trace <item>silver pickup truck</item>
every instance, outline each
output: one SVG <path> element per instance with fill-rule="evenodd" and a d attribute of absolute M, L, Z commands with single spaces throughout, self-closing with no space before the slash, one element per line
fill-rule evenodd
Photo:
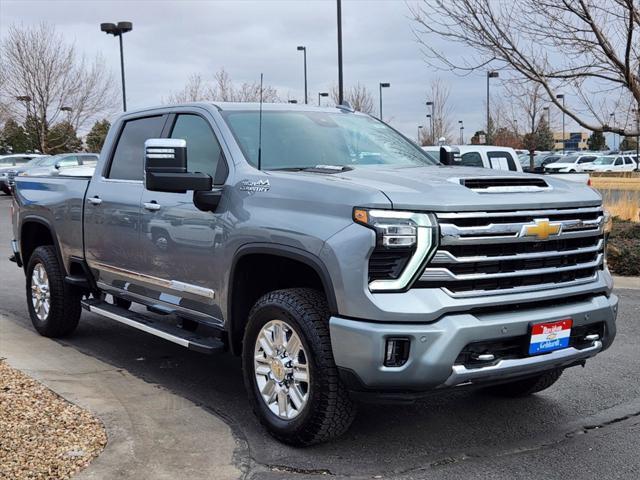
<path fill-rule="evenodd" d="M 609 223 L 598 193 L 587 186 L 541 176 L 442 165 L 386 124 L 344 106 L 335 108 L 277 105 L 205 103 L 147 109 L 124 114 L 112 125 L 93 177 L 16 177 L 13 210 L 13 261 L 25 269 L 28 310 L 37 332 L 54 338 L 73 332 L 83 309 L 205 354 L 227 350 L 242 357 L 245 386 L 256 414 L 271 434 L 289 444 L 306 445 L 329 439 L 346 431 L 353 419 L 357 400 L 408 401 L 437 389 L 469 385 L 507 396 L 530 395 L 554 384 L 565 368 L 581 364 L 611 345 L 616 333 L 617 300 L 606 264 L 605 245 Z"/>

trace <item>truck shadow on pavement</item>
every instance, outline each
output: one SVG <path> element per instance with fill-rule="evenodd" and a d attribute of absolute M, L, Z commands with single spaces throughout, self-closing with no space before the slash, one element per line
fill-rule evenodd
<path fill-rule="evenodd" d="M 361 404 L 357 418 L 347 434 L 332 442 L 304 449 L 292 448 L 275 441 L 262 428 L 251 410 L 243 387 L 240 360 L 227 354 L 204 356 L 84 312 L 79 328 L 73 336 L 59 342 L 115 366 L 190 400 L 222 417 L 231 427 L 238 439 L 237 463 L 246 470 L 261 469 L 296 472 L 324 472 L 339 475 L 362 475 L 395 474 L 502 452 L 508 453 L 519 448 L 530 449 L 537 443 L 547 445 L 549 437 L 564 438 L 562 426 L 577 420 L 575 406 L 565 400 L 564 378 L 548 392 L 523 399 L 501 399 L 470 389 L 451 390 L 432 395 L 413 404 Z M 175 408 L 168 404 L 167 415 Z"/>

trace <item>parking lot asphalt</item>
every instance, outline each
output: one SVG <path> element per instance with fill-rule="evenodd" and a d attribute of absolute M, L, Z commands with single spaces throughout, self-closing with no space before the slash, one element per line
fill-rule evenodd
<path fill-rule="evenodd" d="M 617 340 L 610 349 L 588 362 L 585 368 L 576 367 L 566 371 L 560 381 L 547 391 L 524 399 L 499 399 L 474 390 L 463 389 L 441 392 L 411 405 L 362 405 L 350 432 L 335 441 L 305 449 L 296 449 L 278 443 L 265 433 L 252 413 L 243 387 L 239 360 L 228 354 L 204 356 L 146 334 L 85 312 L 75 334 L 59 343 L 124 370 L 136 377 L 158 385 L 203 407 L 229 424 L 239 446 L 234 457 L 245 478 L 294 478 L 323 475 L 344 478 L 539 479 L 562 478 L 637 479 L 640 474 L 640 290 L 616 289 L 620 299 Z M 0 196 L 0 312 L 16 323 L 32 330 L 26 308 L 23 272 L 5 259 L 10 255 L 11 228 L 9 214 L 10 197 Z"/>

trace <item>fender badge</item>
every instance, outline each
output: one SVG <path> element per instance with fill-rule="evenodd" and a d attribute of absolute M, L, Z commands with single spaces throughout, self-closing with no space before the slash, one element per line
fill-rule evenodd
<path fill-rule="evenodd" d="M 242 191 L 251 192 L 265 192 L 270 190 L 270 184 L 269 180 L 263 180 L 251 181 L 246 179 L 241 181 L 239 189 Z"/>

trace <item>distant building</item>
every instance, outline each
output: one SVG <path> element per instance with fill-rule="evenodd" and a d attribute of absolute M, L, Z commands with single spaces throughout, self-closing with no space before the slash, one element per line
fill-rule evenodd
<path fill-rule="evenodd" d="M 565 132 L 565 141 L 564 150 L 588 150 L 588 142 L 589 134 L 585 132 Z M 554 146 L 554 150 L 563 150 L 562 132 L 553 132 Z"/>

